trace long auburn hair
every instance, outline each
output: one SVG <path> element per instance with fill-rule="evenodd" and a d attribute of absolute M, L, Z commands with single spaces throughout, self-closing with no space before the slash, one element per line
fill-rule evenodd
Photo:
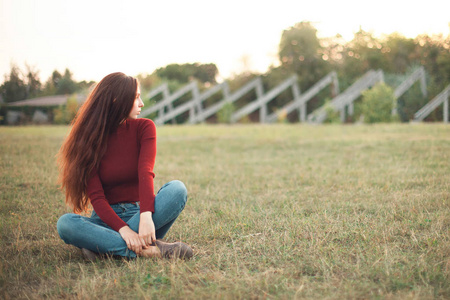
<path fill-rule="evenodd" d="M 61 185 L 61 189 L 65 189 L 66 203 L 77 213 L 87 210 L 89 200 L 86 191 L 88 181 L 93 171 L 98 170 L 102 157 L 106 151 L 108 136 L 116 130 L 120 124 L 126 120 L 133 106 L 138 84 L 137 79 L 118 72 L 106 75 L 94 88 L 78 111 L 72 123 L 72 129 L 63 143 L 57 156 L 60 172 L 59 181 Z"/>

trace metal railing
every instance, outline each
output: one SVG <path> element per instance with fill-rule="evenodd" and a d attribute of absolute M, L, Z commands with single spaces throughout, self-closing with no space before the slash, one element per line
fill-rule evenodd
<path fill-rule="evenodd" d="M 158 113 L 154 119 L 155 123 L 160 125 L 170 121 L 174 124 L 176 117 L 189 111 L 188 123 L 194 124 L 204 122 L 210 117 L 218 113 L 223 106 L 228 103 L 233 103 L 241 98 L 250 91 L 255 90 L 255 99 L 238 110 L 231 115 L 231 122 L 236 122 L 247 115 L 259 110 L 259 119 L 260 123 L 275 122 L 279 117 L 280 113 L 287 115 L 295 110 L 299 111 L 299 122 L 307 121 L 315 123 L 323 123 L 327 116 L 327 109 L 326 104 L 307 115 L 307 102 L 324 88 L 331 84 L 335 96 L 328 104 L 335 110 L 340 112 L 340 119 L 345 122 L 346 114 L 353 115 L 354 111 L 354 102 L 361 94 L 365 90 L 380 82 L 384 82 L 384 76 L 381 70 L 371 70 L 366 73 L 343 92 L 339 94 L 339 84 L 336 72 L 332 72 L 320 80 L 301 95 L 297 82 L 297 77 L 294 75 L 285 80 L 265 94 L 261 77 L 255 78 L 234 92 L 230 92 L 227 81 L 200 92 L 196 82 L 194 81 L 182 87 L 173 93 L 169 91 L 167 84 L 163 84 L 150 91 L 147 97 L 152 98 L 162 93 L 162 99 L 150 107 L 142 111 L 141 116 L 145 117 L 151 114 Z M 416 81 L 420 80 L 422 93 L 426 95 L 425 69 L 421 67 L 415 71 L 395 89 L 394 94 L 396 99 L 408 90 Z M 420 121 L 439 105 L 444 102 L 444 108 L 448 106 L 448 86 L 444 91 L 414 115 L 414 119 Z M 268 103 L 290 88 L 292 92 L 292 101 L 268 115 L 267 108 Z M 203 102 L 218 93 L 222 93 L 222 98 L 218 101 L 205 107 Z M 188 93 L 192 95 L 191 100 L 175 106 L 175 101 Z M 448 109 L 444 109 L 444 120 L 448 120 Z"/>
<path fill-rule="evenodd" d="M 411 88 L 414 83 L 419 80 L 420 80 L 420 85 L 422 94 L 425 98 L 427 95 L 427 90 L 425 68 L 422 66 L 417 69 L 400 84 L 394 91 L 394 96 L 396 100 L 402 96 L 407 90 Z M 396 115 L 397 113 L 397 107 L 392 108 L 392 115 Z"/>
<path fill-rule="evenodd" d="M 417 69 L 396 88 L 394 92 L 394 97 L 397 99 L 403 95 L 416 81 L 420 80 L 421 91 L 424 98 L 427 94 L 427 90 L 426 79 L 425 71 L 423 66 L 422 66 Z"/>
<path fill-rule="evenodd" d="M 265 123 L 267 115 L 267 104 L 273 99 L 279 95 L 284 91 L 291 87 L 294 95 L 299 94 L 299 90 L 297 84 L 297 76 L 294 75 L 284 81 L 266 93 L 260 93 L 255 101 L 249 103 L 231 115 L 231 122 L 236 122 L 243 117 L 248 115 L 258 109 L 260 110 L 260 114 L 259 119 L 260 123 Z"/>
<path fill-rule="evenodd" d="M 330 84 L 332 84 L 333 94 L 335 96 L 339 94 L 339 84 L 336 72 L 333 71 L 327 75 L 315 84 L 304 93 L 300 95 L 299 88 L 297 91 L 293 90 L 294 97 L 293 101 L 285 105 L 279 109 L 275 112 L 267 116 L 266 121 L 269 122 L 274 122 L 278 119 L 280 113 L 286 114 L 286 115 L 297 109 L 299 110 L 299 119 L 302 123 L 306 121 L 307 107 L 307 103 L 310 99 L 316 95 L 324 88 Z"/>
<path fill-rule="evenodd" d="M 202 122 L 206 120 L 209 117 L 215 114 L 227 103 L 233 103 L 252 90 L 255 89 L 257 98 L 259 98 L 263 93 L 263 87 L 261 78 L 257 77 L 249 82 L 238 90 L 231 94 L 230 94 L 228 86 L 225 82 L 224 84 L 223 91 L 224 96 L 221 100 L 207 108 L 206 108 L 197 115 L 195 119 L 195 123 Z"/>
<path fill-rule="evenodd" d="M 329 104 L 335 110 L 340 112 L 340 117 L 342 122 L 346 121 L 345 120 L 346 114 L 346 109 L 348 106 L 348 114 L 353 116 L 354 109 L 353 102 L 360 96 L 362 92 L 370 87 L 374 86 L 376 83 L 384 81 L 384 76 L 381 70 L 373 71 L 375 70 L 369 70 L 359 79 L 349 87 L 342 93 L 332 99 Z M 308 121 L 314 123 L 320 123 L 324 122 L 327 116 L 326 104 L 308 115 Z"/>
<path fill-rule="evenodd" d="M 449 120 L 449 107 L 450 89 L 450 85 L 448 85 L 444 90 L 430 101 L 418 111 L 414 114 L 414 121 L 418 122 L 423 120 L 433 111 L 441 104 L 443 104 L 443 122 L 448 124 Z"/>

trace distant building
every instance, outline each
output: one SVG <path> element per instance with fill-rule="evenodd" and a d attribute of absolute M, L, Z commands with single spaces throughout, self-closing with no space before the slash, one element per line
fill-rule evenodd
<path fill-rule="evenodd" d="M 8 107 L 13 107 L 34 106 L 58 106 L 66 104 L 68 99 L 72 96 L 68 95 L 55 95 L 53 96 L 47 96 L 29 99 L 8 103 Z M 81 104 L 82 103 L 86 100 L 86 96 L 84 95 L 76 95 L 77 102 Z"/>
<path fill-rule="evenodd" d="M 55 95 L 53 96 L 46 96 L 7 103 L 8 110 L 6 116 L 6 122 L 8 125 L 12 125 L 29 122 L 36 124 L 42 124 L 47 123 L 52 120 L 51 113 L 54 108 L 66 104 L 69 98 L 73 97 L 73 95 Z M 83 103 L 86 99 L 86 95 L 75 95 L 75 98 L 79 104 Z M 50 112 L 50 116 L 47 112 L 46 111 Z"/>

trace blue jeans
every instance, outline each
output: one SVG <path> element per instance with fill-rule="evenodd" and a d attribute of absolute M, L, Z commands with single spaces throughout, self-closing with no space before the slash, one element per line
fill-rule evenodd
<path fill-rule="evenodd" d="M 58 233 L 65 243 L 73 245 L 80 248 L 85 248 L 98 253 L 103 253 L 132 258 L 136 257 L 135 253 L 127 248 L 126 244 L 119 233 L 104 223 L 94 211 L 90 218 L 71 213 L 65 214 L 58 219 L 57 226 Z M 187 200 L 187 191 L 185 185 L 180 181 L 175 180 L 167 183 L 159 190 L 155 198 L 155 211 L 152 216 L 156 231 L 156 238 L 160 239 L 164 237 L 176 219 L 184 208 Z M 140 209 L 138 204 L 128 203 L 119 203 L 110 205 L 120 218 L 125 221 L 132 230 L 138 233 L 140 216 Z"/>

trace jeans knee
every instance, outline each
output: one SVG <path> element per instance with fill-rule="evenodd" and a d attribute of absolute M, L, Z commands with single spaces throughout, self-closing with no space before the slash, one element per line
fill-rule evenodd
<path fill-rule="evenodd" d="M 187 201 L 187 189 L 185 185 L 182 181 L 176 180 L 174 180 L 170 182 L 170 187 L 171 191 L 174 195 L 174 196 L 177 200 L 182 202 L 183 206 L 184 206 Z"/>
<path fill-rule="evenodd" d="M 71 235 L 71 233 L 74 228 L 73 224 L 73 220 L 74 216 L 78 216 L 78 215 L 70 213 L 68 213 L 63 215 L 58 219 L 57 224 L 57 230 L 60 237 L 66 242 Z"/>

